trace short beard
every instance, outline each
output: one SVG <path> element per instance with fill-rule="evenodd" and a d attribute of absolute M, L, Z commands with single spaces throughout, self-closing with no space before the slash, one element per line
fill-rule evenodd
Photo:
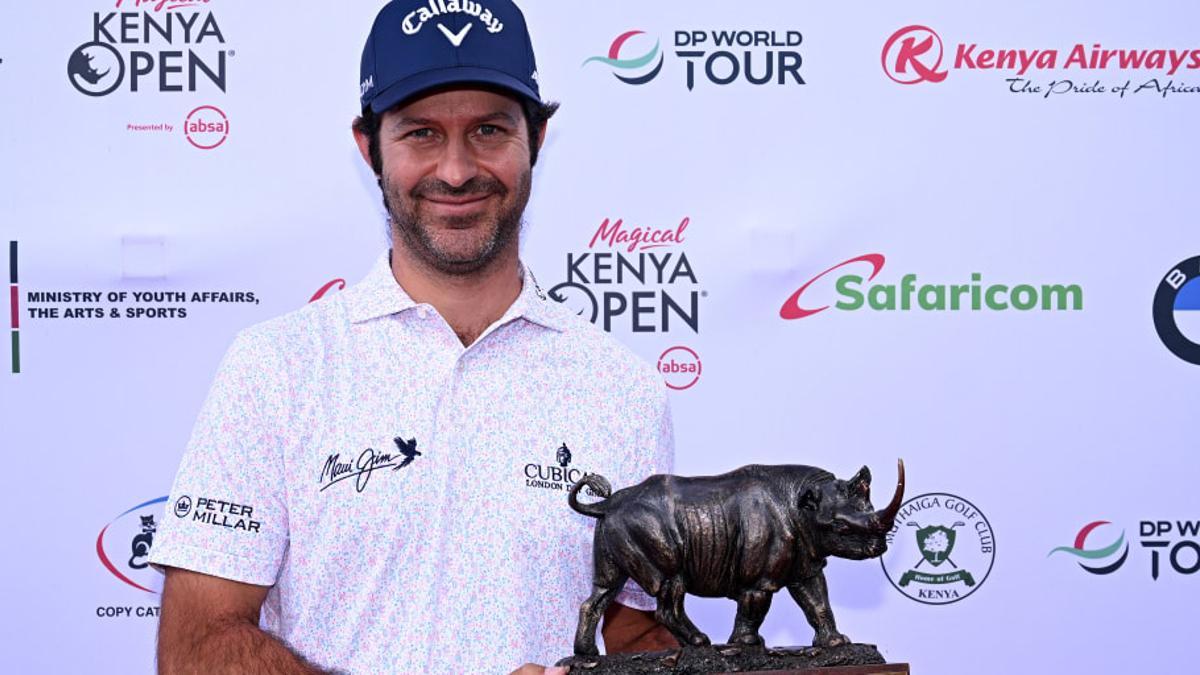
<path fill-rule="evenodd" d="M 435 178 L 423 179 L 409 191 L 407 200 L 401 198 L 385 176 L 379 181 L 385 208 L 388 214 L 393 241 L 399 236 L 405 247 L 421 262 L 436 272 L 453 276 L 465 276 L 474 274 L 488 267 L 519 238 L 523 212 L 530 196 L 531 184 L 531 171 L 526 171 L 519 177 L 515 197 L 510 208 L 499 213 L 490 236 L 471 257 L 467 258 L 452 255 L 437 246 L 427 225 L 419 220 L 415 208 L 418 198 L 431 195 L 454 196 L 495 194 L 503 201 L 510 192 L 502 183 L 491 177 L 475 177 L 457 188 Z M 451 224 L 468 225 L 475 219 L 486 216 L 465 216 L 448 219 Z"/>

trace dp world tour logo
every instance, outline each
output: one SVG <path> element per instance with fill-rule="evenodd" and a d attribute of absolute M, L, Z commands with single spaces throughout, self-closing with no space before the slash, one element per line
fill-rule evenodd
<path fill-rule="evenodd" d="M 599 62 L 607 64 L 616 71 L 624 71 L 631 74 L 623 75 L 618 72 L 613 72 L 614 77 L 623 82 L 633 85 L 640 85 L 645 84 L 654 79 L 659 73 L 663 64 L 663 56 L 660 50 L 660 43 L 656 40 L 654 46 L 644 54 L 635 57 L 621 58 L 622 48 L 626 42 L 635 36 L 644 34 L 644 31 L 632 30 L 619 35 L 612 43 L 606 56 L 594 56 L 585 60 L 582 65 L 586 66 L 590 62 Z M 647 71 L 645 67 L 654 62 L 654 66 Z"/>
<path fill-rule="evenodd" d="M 119 580 L 132 587 L 151 593 L 160 593 L 162 575 L 149 566 L 148 560 L 158 523 L 163 513 L 163 505 L 168 499 L 167 495 L 133 506 L 114 518 L 100 532 L 96 541 L 96 551 L 102 565 Z"/>
<path fill-rule="evenodd" d="M 1105 575 L 1113 573 L 1125 563 L 1129 552 L 1129 546 L 1125 539 L 1125 532 L 1121 532 L 1120 536 L 1109 545 L 1091 549 L 1086 548 L 1086 540 L 1093 531 L 1102 526 L 1112 524 L 1108 521 L 1094 521 L 1084 526 L 1076 535 L 1073 546 L 1063 546 L 1055 548 L 1049 553 L 1047 557 L 1060 552 L 1069 554 L 1086 561 L 1100 561 L 1109 560 L 1120 550 L 1120 555 L 1114 562 L 1097 566 L 1089 566 L 1082 561 L 1078 563 L 1081 568 L 1090 573 L 1098 575 Z"/>
<path fill-rule="evenodd" d="M 1181 262 L 1167 274 L 1159 284 L 1153 303 L 1153 319 L 1156 330 L 1161 340 L 1174 355 L 1190 363 L 1200 366 L 1200 255 Z"/>
<path fill-rule="evenodd" d="M 943 46 L 940 36 L 930 28 L 920 25 L 910 25 L 895 32 L 886 42 L 881 55 L 883 69 L 890 79 L 901 84 L 915 84 L 928 81 L 935 83 L 941 82 L 947 77 L 947 71 L 939 70 L 943 57 Z"/>

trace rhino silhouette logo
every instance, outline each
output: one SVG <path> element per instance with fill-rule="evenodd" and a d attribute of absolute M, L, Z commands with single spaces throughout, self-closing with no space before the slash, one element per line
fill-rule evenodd
<path fill-rule="evenodd" d="M 120 85 L 123 79 L 125 66 L 120 54 L 110 45 L 100 42 L 92 42 L 79 47 L 70 55 L 67 66 L 69 79 L 74 87 L 80 92 L 90 96 L 102 96 L 112 92 Z M 100 63 L 108 62 L 107 67 L 98 65 L 96 61 L 97 57 L 103 56 L 105 50 L 111 53 L 111 58 L 101 59 Z"/>
<path fill-rule="evenodd" d="M 95 57 L 82 51 L 78 51 L 72 54 L 68 65 L 68 69 L 71 74 L 79 77 L 92 85 L 96 85 L 111 69 L 107 69 L 103 72 L 98 71 L 90 64 Z"/>

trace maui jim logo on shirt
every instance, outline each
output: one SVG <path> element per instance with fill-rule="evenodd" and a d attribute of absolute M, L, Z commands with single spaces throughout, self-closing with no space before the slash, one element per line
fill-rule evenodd
<path fill-rule="evenodd" d="M 361 493 L 365 490 L 374 471 L 391 468 L 393 472 L 406 467 L 423 453 L 416 450 L 417 442 L 415 438 L 406 440 L 397 436 L 393 440 L 399 453 L 389 453 L 381 452 L 369 447 L 360 453 L 356 459 L 343 461 L 340 453 L 329 455 L 321 470 L 318 483 L 322 485 L 319 491 L 323 491 L 335 484 L 344 480 L 353 478 L 356 491 Z"/>
<path fill-rule="evenodd" d="M 428 7 L 421 7 L 409 13 L 402 23 L 402 28 L 405 34 L 414 35 L 422 28 L 424 24 L 433 18 L 445 14 L 463 13 L 477 18 L 485 26 L 487 31 L 494 34 L 502 31 L 504 24 L 487 9 L 483 8 L 481 3 L 468 0 L 428 0 Z M 457 37 L 460 42 L 466 30 Z M 448 30 L 443 27 L 443 31 Z"/>

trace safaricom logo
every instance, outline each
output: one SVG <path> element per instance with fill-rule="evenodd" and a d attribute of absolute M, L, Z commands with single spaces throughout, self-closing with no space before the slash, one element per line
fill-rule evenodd
<path fill-rule="evenodd" d="M 967 281 L 960 283 L 920 283 L 917 273 L 905 273 L 898 283 L 876 283 L 886 263 L 883 254 L 871 253 L 841 262 L 821 272 L 800 286 L 782 305 L 779 316 L 786 320 L 805 318 L 833 308 L 845 311 L 856 311 L 866 308 L 878 311 L 1005 311 L 1009 310 L 1076 311 L 1083 309 L 1083 290 L 1078 284 L 1022 284 L 985 283 L 981 273 L 972 273 Z M 840 270 L 840 275 L 832 278 L 836 300 L 822 305 L 817 298 L 822 291 L 828 296 L 828 275 Z"/>

